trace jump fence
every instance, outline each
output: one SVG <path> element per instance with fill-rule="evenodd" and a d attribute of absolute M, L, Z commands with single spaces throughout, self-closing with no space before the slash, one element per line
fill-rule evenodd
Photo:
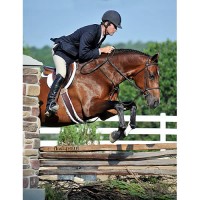
<path fill-rule="evenodd" d="M 176 143 L 160 143 L 158 144 L 124 144 L 120 145 L 112 144 L 93 145 L 71 146 L 50 146 L 40 147 L 40 164 L 39 177 L 44 180 L 53 178 L 54 176 L 54 180 L 63 180 L 64 175 L 68 176 L 65 178 L 68 179 L 70 175 L 76 176 L 99 175 L 133 175 L 137 174 L 154 175 L 176 175 Z"/>
<path fill-rule="evenodd" d="M 152 134 L 159 135 L 159 141 L 152 141 L 120 140 L 115 142 L 115 144 L 111 144 L 109 140 L 101 140 L 99 145 L 66 146 L 57 146 L 57 141 L 46 140 L 41 140 L 40 155 L 40 166 L 39 175 L 40 179 L 47 180 L 51 179 L 56 180 L 72 180 L 77 176 L 82 178 L 85 180 L 91 180 L 91 177 L 96 177 L 92 179 L 98 178 L 98 176 L 107 175 L 133 175 L 137 174 L 154 175 L 176 175 L 176 158 L 177 154 L 176 147 L 176 141 L 167 141 L 167 135 L 177 135 L 177 129 L 175 128 L 168 128 L 168 123 L 175 123 L 176 128 L 177 122 L 177 116 L 168 116 L 164 113 L 161 113 L 160 116 L 136 116 L 136 122 L 159 122 L 159 128 L 137 128 L 132 130 L 129 134 L 150 135 Z M 49 135 L 54 134 L 58 135 L 60 132 L 60 128 L 52 128 L 40 127 L 40 134 L 45 134 Z M 98 128 L 96 133 L 108 134 L 117 129 L 117 128 Z M 105 121 L 107 123 L 114 122 L 118 122 L 118 117 L 115 116 Z M 126 115 L 125 119 L 126 123 L 130 120 L 130 116 Z"/>

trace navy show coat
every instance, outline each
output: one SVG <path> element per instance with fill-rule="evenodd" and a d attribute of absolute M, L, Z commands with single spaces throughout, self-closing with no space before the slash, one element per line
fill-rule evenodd
<path fill-rule="evenodd" d="M 76 30 L 75 32 L 67 36 L 63 36 L 59 38 L 52 38 L 50 39 L 56 43 L 59 43 L 59 48 L 60 48 L 65 52 L 79 59 L 84 61 L 85 60 L 95 59 L 99 57 L 99 48 L 102 43 L 105 39 L 105 37 L 99 42 L 101 35 L 101 25 L 96 24 L 92 24 L 92 25 L 85 26 Z"/>

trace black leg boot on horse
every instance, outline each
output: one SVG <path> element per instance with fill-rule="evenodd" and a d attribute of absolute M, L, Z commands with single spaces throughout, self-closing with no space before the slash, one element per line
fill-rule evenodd
<path fill-rule="evenodd" d="M 60 90 L 62 84 L 64 80 L 64 78 L 59 74 L 57 74 L 55 79 L 50 89 L 50 91 L 48 95 L 46 108 L 45 115 L 45 116 L 50 117 L 51 115 L 56 113 L 59 108 L 59 106 L 56 102 L 57 96 Z"/>

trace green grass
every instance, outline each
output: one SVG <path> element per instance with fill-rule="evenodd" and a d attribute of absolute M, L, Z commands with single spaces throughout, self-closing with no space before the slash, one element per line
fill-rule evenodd
<path fill-rule="evenodd" d="M 175 200 L 176 198 L 176 182 L 167 182 L 162 180 L 162 177 L 157 176 L 151 176 L 147 177 L 143 176 L 144 177 L 140 177 L 140 179 L 130 179 L 122 180 L 118 179 L 110 180 L 107 181 L 106 184 L 111 190 L 116 189 L 120 191 L 121 193 L 133 196 L 135 198 L 137 198 L 143 200 Z"/>

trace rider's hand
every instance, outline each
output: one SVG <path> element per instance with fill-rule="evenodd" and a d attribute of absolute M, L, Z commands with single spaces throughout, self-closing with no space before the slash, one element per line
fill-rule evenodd
<path fill-rule="evenodd" d="M 114 48 L 113 46 L 108 46 L 100 48 L 100 52 L 103 53 L 111 53 Z"/>

